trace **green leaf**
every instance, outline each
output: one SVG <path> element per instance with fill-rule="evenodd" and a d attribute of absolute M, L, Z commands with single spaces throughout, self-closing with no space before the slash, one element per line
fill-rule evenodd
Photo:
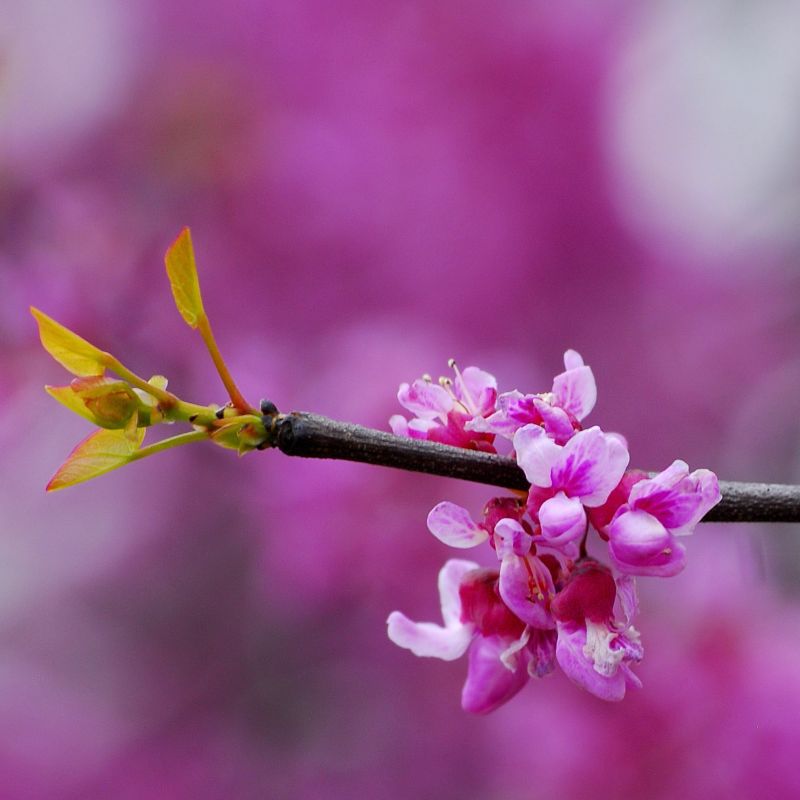
<path fill-rule="evenodd" d="M 52 478 L 46 487 L 46 491 L 53 491 L 68 487 L 101 475 L 128 463 L 141 444 L 144 437 L 144 429 L 138 429 L 133 442 L 124 430 L 111 430 L 101 429 L 92 434 L 78 444 Z"/>
<path fill-rule="evenodd" d="M 189 228 L 185 227 L 167 251 L 165 258 L 166 267 L 176 305 L 180 313 L 189 326 L 196 328 L 201 320 L 205 318 L 195 258 Z"/>
<path fill-rule="evenodd" d="M 60 324 L 34 307 L 29 308 L 38 325 L 40 338 L 44 349 L 57 361 L 75 375 L 82 376 L 102 375 L 106 367 L 108 355 L 84 339 Z"/>

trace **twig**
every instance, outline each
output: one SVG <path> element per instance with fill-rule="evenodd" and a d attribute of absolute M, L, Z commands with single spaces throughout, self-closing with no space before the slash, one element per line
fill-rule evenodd
<path fill-rule="evenodd" d="M 459 448 L 428 441 L 399 437 L 389 433 L 304 412 L 279 414 L 269 402 L 262 404 L 263 418 L 270 436 L 264 447 L 276 447 L 288 456 L 348 460 L 443 476 L 517 490 L 528 490 L 529 484 L 524 474 L 513 459 L 493 454 Z M 800 522 L 800 486 L 720 481 L 722 501 L 704 517 L 703 521 L 764 522 Z"/>

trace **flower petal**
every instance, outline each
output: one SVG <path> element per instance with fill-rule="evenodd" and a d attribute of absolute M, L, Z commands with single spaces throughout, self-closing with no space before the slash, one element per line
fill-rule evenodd
<path fill-rule="evenodd" d="M 563 358 L 565 369 L 568 371 L 584 366 L 585 362 L 581 355 L 577 351 L 570 349 L 564 352 Z"/>
<path fill-rule="evenodd" d="M 502 518 L 494 527 L 494 542 L 497 555 L 501 559 L 512 555 L 519 556 L 524 556 L 531 550 L 532 536 L 526 532 L 518 521 L 508 518 Z"/>
<path fill-rule="evenodd" d="M 561 408 L 550 404 L 539 398 L 533 398 L 532 403 L 541 417 L 544 429 L 549 436 L 557 443 L 563 445 L 577 432 L 568 414 Z"/>
<path fill-rule="evenodd" d="M 709 510 L 719 503 L 721 499 L 718 480 L 716 474 L 706 469 L 699 469 L 689 475 L 689 479 L 693 482 L 695 495 L 700 497 L 700 502 L 693 515 L 686 523 L 672 530 L 674 535 L 684 535 L 692 533 L 696 526 Z"/>
<path fill-rule="evenodd" d="M 531 654 L 531 658 L 528 664 L 528 673 L 530 677 L 542 678 L 554 671 L 556 662 L 556 647 L 557 635 L 555 630 L 532 629 L 528 644 L 528 648 Z"/>
<path fill-rule="evenodd" d="M 394 435 L 404 437 L 409 437 L 409 431 L 408 420 L 403 416 L 395 413 L 389 420 L 390 427 Z"/>
<path fill-rule="evenodd" d="M 408 421 L 407 426 L 407 434 L 410 438 L 421 439 L 428 439 L 431 432 L 441 427 L 440 421 L 432 419 L 423 419 L 415 417 Z"/>
<path fill-rule="evenodd" d="M 510 642 L 502 637 L 477 637 L 469 653 L 469 664 L 467 678 L 462 691 L 461 701 L 463 710 L 473 713 L 483 714 L 491 712 L 513 697 L 528 681 L 527 662 L 524 649 L 517 654 L 514 671 L 507 669 L 501 660 L 501 654 L 506 651 Z"/>
<path fill-rule="evenodd" d="M 602 505 L 620 481 L 628 464 L 629 456 L 627 449 L 620 439 L 604 432 L 596 426 L 578 433 L 567 442 L 551 472 L 553 486 L 564 491 L 569 497 L 579 497 L 584 505 L 592 507 Z"/>
<path fill-rule="evenodd" d="M 402 648 L 408 649 L 419 657 L 434 657 L 446 660 L 455 660 L 465 652 L 473 636 L 472 626 L 463 625 L 444 627 L 429 622 L 415 623 L 398 611 L 393 611 L 387 619 L 387 632 L 390 640 Z"/>
<path fill-rule="evenodd" d="M 635 539 L 637 531 L 643 536 L 647 535 L 658 536 L 658 530 L 653 523 L 643 518 L 648 517 L 660 526 L 657 520 L 644 512 L 637 511 L 633 512 L 627 511 L 619 515 L 609 528 L 609 554 L 613 563 L 620 572 L 630 575 L 670 577 L 682 571 L 685 566 L 686 558 L 685 547 L 667 532 L 668 539 L 662 548 L 653 552 L 652 542 L 645 542 L 646 546 L 637 550 Z M 631 515 L 642 515 L 628 523 L 624 518 Z M 612 526 L 621 520 L 616 535 L 611 531 Z M 648 534 L 646 528 L 651 528 L 656 531 Z"/>
<path fill-rule="evenodd" d="M 632 507 L 645 511 L 657 518 L 666 528 L 673 529 L 682 527 L 691 521 L 698 509 L 702 499 L 700 494 L 694 491 L 694 485 L 689 478 L 688 466 L 684 461 L 676 460 L 668 468 L 651 478 L 640 482 L 633 487 L 629 501 Z"/>
<path fill-rule="evenodd" d="M 454 385 L 456 395 L 472 415 L 481 416 L 493 410 L 497 396 L 497 382 L 494 376 L 474 366 L 465 368 L 462 373 L 457 373 Z"/>
<path fill-rule="evenodd" d="M 410 386 L 407 382 L 400 385 L 397 397 L 400 403 L 408 410 L 421 419 L 433 419 L 438 416 L 446 416 L 453 406 L 453 398 L 442 386 L 426 381 L 417 378 Z"/>
<path fill-rule="evenodd" d="M 591 368 L 584 365 L 583 360 L 576 351 L 568 350 L 564 356 L 566 371 L 555 377 L 552 389 L 556 405 L 562 408 L 578 420 L 584 419 L 591 411 L 596 403 L 597 395 L 596 383 Z"/>
<path fill-rule="evenodd" d="M 621 575 L 616 579 L 617 597 L 620 603 L 621 610 L 626 627 L 632 623 L 638 612 L 638 596 L 635 578 L 629 575 Z"/>
<path fill-rule="evenodd" d="M 481 526 L 474 522 L 467 510 L 451 502 L 445 501 L 436 505 L 430 512 L 427 518 L 427 524 L 430 531 L 437 539 L 452 547 L 461 548 L 470 548 L 478 545 L 488 539 L 488 532 Z"/>
<path fill-rule="evenodd" d="M 665 551 L 650 559 L 646 562 L 641 562 L 634 564 L 628 564 L 623 562 L 616 557 L 614 550 L 610 547 L 609 552 L 612 562 L 619 572 L 640 576 L 663 577 L 672 577 L 678 574 L 686 567 L 686 550 L 683 545 L 673 540 L 671 546 Z"/>
<path fill-rule="evenodd" d="M 502 560 L 498 586 L 500 595 L 507 607 L 521 620 L 526 624 L 538 628 L 552 628 L 554 624 L 552 616 L 544 606 L 544 599 L 553 592 L 552 578 L 546 568 L 538 569 L 534 571 L 540 586 L 532 585 L 531 573 L 527 568 L 539 559 L 530 559 L 527 566 L 525 558 L 511 555 Z"/>
<path fill-rule="evenodd" d="M 466 429 L 478 432 L 485 432 L 503 436 L 509 440 L 513 439 L 514 433 L 525 424 L 532 423 L 538 421 L 525 409 L 521 408 L 520 403 L 528 399 L 518 391 L 514 390 L 497 396 L 494 412 L 487 417 L 476 416 L 465 425 Z"/>
<path fill-rule="evenodd" d="M 459 591 L 462 581 L 467 574 L 480 568 L 478 564 L 469 560 L 457 559 L 449 559 L 443 566 L 439 572 L 437 582 L 443 621 L 447 627 L 461 623 L 462 606 Z"/>
<path fill-rule="evenodd" d="M 545 431 L 538 425 L 529 424 L 519 429 L 515 434 L 513 440 L 517 462 L 524 472 L 527 478 L 533 485 L 545 488 L 552 486 L 551 471 L 562 455 L 562 449 L 546 435 Z"/>
<path fill-rule="evenodd" d="M 626 687 L 625 671 L 618 669 L 611 675 L 603 675 L 595 669 L 593 660 L 586 652 L 587 636 L 585 627 L 559 624 L 556 651 L 556 658 L 564 673 L 575 683 L 601 699 L 608 701 L 619 701 L 624 698 Z"/>
<path fill-rule="evenodd" d="M 656 517 L 642 510 L 627 510 L 623 510 L 615 516 L 608 528 L 609 541 L 617 558 L 628 564 L 635 564 L 641 561 L 646 561 L 670 546 L 672 538 L 669 532 Z"/>
<path fill-rule="evenodd" d="M 581 501 L 576 498 L 568 498 L 563 492 L 559 492 L 553 497 L 545 501 L 539 508 L 539 520 L 543 536 L 551 546 L 557 547 L 574 541 L 582 536 L 586 531 L 586 515 Z"/>

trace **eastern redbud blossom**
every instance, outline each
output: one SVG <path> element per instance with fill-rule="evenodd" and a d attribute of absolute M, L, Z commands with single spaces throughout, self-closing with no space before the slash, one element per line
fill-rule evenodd
<path fill-rule="evenodd" d="M 462 691 L 462 708 L 473 713 L 486 713 L 500 706 L 520 690 L 531 676 L 540 677 L 552 671 L 555 661 L 555 632 L 532 632 L 504 604 L 497 591 L 498 572 L 482 569 L 474 562 L 452 559 L 440 571 L 438 580 L 443 626 L 427 622 L 413 622 L 400 612 L 392 612 L 387 621 L 389 639 L 419 656 L 454 660 L 470 650 L 467 678 Z"/>
<path fill-rule="evenodd" d="M 557 638 L 556 655 L 559 665 L 568 677 L 576 683 L 602 699 L 614 701 L 623 699 L 627 686 L 640 688 L 641 682 L 631 669 L 631 664 L 640 662 L 643 654 L 638 632 L 631 624 L 637 606 L 634 586 L 631 579 L 622 578 L 624 590 L 620 591 L 622 611 L 621 619 L 615 618 L 614 609 L 618 587 L 608 568 L 591 559 L 586 559 L 576 566 L 564 587 L 552 603 L 552 610 L 557 622 Z"/>
<path fill-rule="evenodd" d="M 556 662 L 572 681 L 603 700 L 622 700 L 627 688 L 642 686 L 632 668 L 643 656 L 639 635 L 632 623 L 638 605 L 632 574 L 670 576 L 682 569 L 686 551 L 674 538 L 689 533 L 720 497 L 716 476 L 707 470 L 690 471 L 681 460 L 654 477 L 628 468 L 629 452 L 624 438 L 594 426 L 583 431 L 581 423 L 596 403 L 596 388 L 592 371 L 574 350 L 564 355 L 565 371 L 555 377 L 551 392 L 530 395 L 515 391 L 497 395 L 495 378 L 473 366 L 436 386 L 427 379 L 402 385 L 398 398 L 416 417 L 409 421 L 396 415 L 390 422 L 395 433 L 494 452 L 493 439 L 499 435 L 512 441 L 516 460 L 531 484 L 527 495 L 491 498 L 477 522 L 468 510 L 446 500 L 436 505 L 428 515 L 428 529 L 443 543 L 462 550 L 488 543 L 500 562 L 499 570 L 481 570 L 472 562 L 450 560 L 439 575 L 444 627 L 412 622 L 397 611 L 389 616 L 389 638 L 418 655 L 456 658 L 470 648 L 468 675 L 462 695 L 463 708 L 478 713 L 490 711 L 513 696 L 531 676 L 542 677 L 552 672 Z M 608 543 L 612 565 L 622 574 L 615 577 L 610 568 L 587 556 L 587 540 L 592 530 Z"/>
<path fill-rule="evenodd" d="M 564 444 L 580 427 L 580 423 L 591 411 L 596 403 L 597 393 L 595 380 L 591 368 L 585 365 L 581 356 L 576 351 L 570 350 L 564 354 L 565 371 L 555 377 L 551 393 L 524 395 L 517 390 L 499 395 L 495 412 L 486 418 L 478 417 L 467 424 L 468 429 L 496 434 L 512 440 L 518 429 L 528 424 L 541 425 L 550 437 L 559 444 Z"/>
<path fill-rule="evenodd" d="M 603 433 L 598 426 L 577 433 L 562 447 L 549 438 L 543 428 L 535 425 L 526 425 L 515 433 L 514 442 L 518 463 L 533 486 L 546 491 L 542 492 L 532 491 L 529 496 L 529 507 L 538 517 L 543 536 L 554 545 L 567 544 L 583 536 L 586 531 L 587 520 L 584 507 L 601 506 L 621 479 L 629 461 L 628 449 L 618 436 Z"/>
<path fill-rule="evenodd" d="M 467 427 L 469 423 L 494 411 L 497 394 L 497 386 L 495 377 L 475 367 L 468 367 L 462 372 L 451 362 L 455 372 L 455 379 L 441 378 L 437 385 L 428 378 L 418 379 L 411 384 L 401 384 L 397 397 L 400 403 L 414 415 L 409 421 L 401 415 L 394 415 L 389 421 L 394 434 L 413 438 L 426 439 L 465 448 L 494 452 L 493 435 L 474 431 Z"/>
<path fill-rule="evenodd" d="M 686 462 L 676 460 L 670 467 L 652 478 L 639 481 L 631 488 L 627 503 L 619 507 L 606 530 L 609 541 L 609 551 L 613 563 L 621 572 L 638 575 L 673 576 L 685 567 L 685 548 L 674 537 L 690 534 L 700 520 L 721 498 L 716 474 L 702 468 L 690 474 Z"/>

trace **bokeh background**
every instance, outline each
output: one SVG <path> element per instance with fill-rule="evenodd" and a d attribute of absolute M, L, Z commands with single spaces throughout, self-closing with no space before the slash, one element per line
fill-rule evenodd
<path fill-rule="evenodd" d="M 248 396 L 386 429 L 399 382 L 446 371 L 447 357 L 494 371 L 504 389 L 547 390 L 565 348 L 576 347 L 594 368 L 601 394 L 590 421 L 627 434 L 636 466 L 660 470 L 678 456 L 730 479 L 800 482 L 800 227 L 800 91 L 799 6 L 792 2 L 437 2 L 193 0 L 3 0 L 0 20 L 0 797 L 9 800 L 101 798 L 597 798 L 797 798 L 800 794 L 800 531 L 797 526 L 702 526 L 690 544 L 689 568 L 677 579 L 642 581 L 643 691 L 607 706 L 558 677 L 534 684 L 490 718 L 468 717 L 458 707 L 466 664 L 419 660 L 387 642 L 384 621 L 391 609 L 438 620 L 435 577 L 448 552 L 425 531 L 425 515 L 440 498 L 480 508 L 492 489 L 357 465 L 300 462 L 270 451 L 241 458 L 209 446 L 166 453 L 74 489 L 45 497 L 44 484 L 88 426 L 44 395 L 41 385 L 69 379 L 41 350 L 26 307 L 33 303 L 145 374 L 164 373 L 178 394 L 203 403 L 225 399 L 203 347 L 174 311 L 163 269 L 163 252 L 183 225 L 192 225 L 208 310 L 234 372 Z"/>

